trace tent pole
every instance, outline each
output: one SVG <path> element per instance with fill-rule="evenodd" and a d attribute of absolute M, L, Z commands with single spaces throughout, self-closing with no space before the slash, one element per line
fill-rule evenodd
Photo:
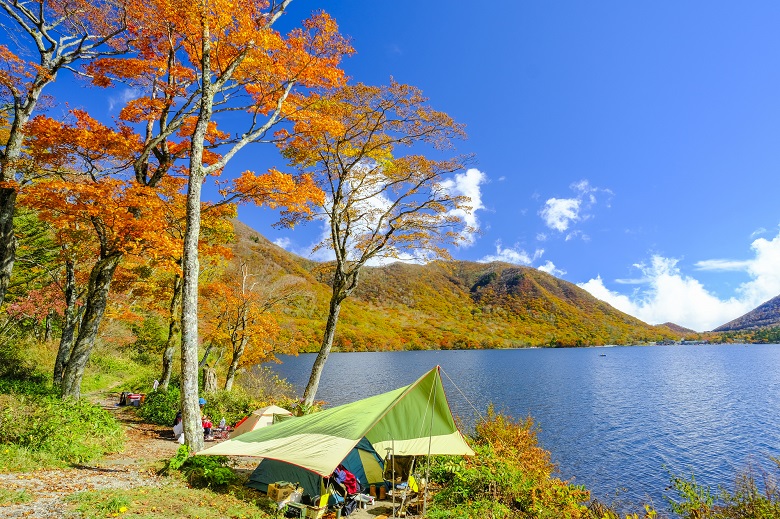
<path fill-rule="evenodd" d="M 429 441 L 427 458 L 426 469 L 425 484 L 423 490 L 423 507 L 422 512 L 424 517 L 427 510 L 427 500 L 428 488 L 430 477 L 430 461 L 432 445 L 432 429 L 433 417 L 435 413 L 436 397 L 436 393 L 433 391 L 433 403 L 430 421 L 429 424 Z M 438 370 L 436 375 L 440 378 Z"/>
<path fill-rule="evenodd" d="M 395 485 L 395 459 L 394 442 L 394 438 L 391 437 L 391 471 L 392 479 L 391 484 L 392 506 L 392 517 L 395 519 L 396 515 L 395 498 L 396 498 Z"/>

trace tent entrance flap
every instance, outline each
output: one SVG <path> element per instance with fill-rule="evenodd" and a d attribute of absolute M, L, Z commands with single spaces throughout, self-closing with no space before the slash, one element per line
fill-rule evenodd
<path fill-rule="evenodd" d="M 280 481 L 289 481 L 303 487 L 305 494 L 312 497 L 324 494 L 325 488 L 322 476 L 298 466 L 283 461 L 271 459 L 263 459 L 250 476 L 248 486 L 267 493 L 267 485 Z M 366 489 L 371 485 L 383 484 L 384 463 L 368 441 L 364 437 L 350 452 L 341 463 L 347 470 L 354 474 L 362 489 Z"/>

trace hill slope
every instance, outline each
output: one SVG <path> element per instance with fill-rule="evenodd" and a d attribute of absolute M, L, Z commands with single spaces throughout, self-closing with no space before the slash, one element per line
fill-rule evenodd
<path fill-rule="evenodd" d="M 780 326 L 780 296 L 777 296 L 744 315 L 725 324 L 712 331 L 718 332 L 735 331 L 743 330 L 773 327 Z"/>
<path fill-rule="evenodd" d="M 533 346 L 570 346 L 636 343 L 674 338 L 676 334 L 666 327 L 654 327 L 619 311 L 580 288 L 536 269 L 501 263 L 486 264 L 461 261 L 449 261 L 419 265 L 395 263 L 382 267 L 364 268 L 359 286 L 343 306 L 334 347 L 346 351 L 455 348 L 499 348 Z M 297 330 L 302 340 L 302 348 L 311 351 L 318 349 L 326 317 L 330 293 L 327 266 L 298 257 L 281 249 L 241 223 L 236 222 L 236 255 L 280 273 L 291 274 L 304 280 L 312 295 L 312 303 L 305 307 L 285 308 L 279 319 L 288 327 Z"/>

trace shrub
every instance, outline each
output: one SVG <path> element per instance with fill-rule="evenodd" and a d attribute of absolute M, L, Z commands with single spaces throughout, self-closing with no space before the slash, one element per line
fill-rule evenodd
<path fill-rule="evenodd" d="M 476 424 L 473 444 L 476 455 L 465 460 L 452 457 L 439 457 L 435 459 L 431 473 L 431 480 L 442 484 L 442 490 L 434 496 L 431 517 L 464 517 L 573 518 L 589 517 L 584 503 L 589 500 L 589 492 L 582 486 L 572 485 L 553 476 L 555 468 L 550 459 L 550 453 L 538 446 L 536 430 L 531 419 L 516 421 L 504 415 L 495 413 L 492 407 L 487 410 L 487 415 Z"/>
<path fill-rule="evenodd" d="M 181 445 L 177 452 L 167 463 L 162 473 L 169 474 L 174 471 L 178 471 L 186 477 L 190 485 L 194 487 L 204 487 L 213 488 L 224 487 L 235 482 L 238 478 L 234 471 L 227 466 L 229 461 L 226 456 L 191 456 L 189 446 Z"/>
<path fill-rule="evenodd" d="M 143 404 L 138 410 L 138 414 L 147 422 L 161 425 L 172 426 L 177 413 L 180 408 L 180 391 L 178 387 L 174 386 L 169 386 L 167 391 L 158 390 L 147 394 Z"/>
<path fill-rule="evenodd" d="M 221 390 L 205 395 L 207 402 L 203 412 L 210 417 L 215 424 L 219 422 L 221 418 L 225 418 L 227 424 L 234 424 L 256 409 L 263 406 L 259 401 L 254 400 L 244 391 L 239 388 L 235 388 L 231 391 L 227 391 Z"/>
<path fill-rule="evenodd" d="M 16 343 L 6 343 L 0 342 L 0 383 L 8 383 L 12 381 L 32 381 L 37 383 L 41 383 L 45 380 L 43 375 L 36 371 L 34 362 L 23 355 L 25 349 Z"/>
<path fill-rule="evenodd" d="M 124 442 L 124 434 L 120 425 L 113 416 L 101 408 L 86 401 L 64 401 L 53 395 L 8 394 L 0 396 L 0 444 L 10 444 L 36 452 L 47 453 L 55 459 L 73 464 L 82 463 L 93 460 L 107 453 L 120 451 Z"/>
<path fill-rule="evenodd" d="M 672 512 L 683 519 L 774 519 L 780 516 L 780 490 L 777 486 L 777 474 L 771 475 L 761 471 L 760 475 L 761 485 L 757 481 L 756 469 L 751 467 L 737 475 L 734 490 L 720 488 L 717 494 L 713 494 L 709 487 L 698 483 L 693 475 L 688 479 L 671 475 L 671 488 L 676 495 L 667 498 Z M 780 461 L 773 458 L 774 462 L 780 466 Z"/>
<path fill-rule="evenodd" d="M 255 366 L 252 368 L 241 372 L 241 376 L 236 378 L 236 384 L 240 386 L 247 394 L 254 395 L 254 398 L 285 407 L 286 404 L 295 400 L 296 394 L 295 388 L 288 382 L 284 379 L 281 379 L 269 366 Z"/>

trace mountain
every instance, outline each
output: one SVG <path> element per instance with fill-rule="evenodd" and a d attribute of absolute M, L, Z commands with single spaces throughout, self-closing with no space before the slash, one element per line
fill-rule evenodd
<path fill-rule="evenodd" d="M 380 267 L 367 267 L 362 270 L 358 288 L 343 304 L 334 347 L 344 351 L 427 349 L 502 348 L 532 346 L 576 346 L 636 343 L 678 338 L 679 333 L 664 327 L 654 327 L 619 311 L 575 285 L 533 268 L 500 263 L 478 263 L 462 261 L 439 261 L 424 265 L 393 263 Z M 295 331 L 303 352 L 318 349 L 327 314 L 330 289 L 328 285 L 328 265 L 301 258 L 278 247 L 244 224 L 236 222 L 235 254 L 257 268 L 298 277 L 312 296 L 308 303 L 288 306 L 281 310 L 279 318 L 284 328 Z"/>
<path fill-rule="evenodd" d="M 780 296 L 777 296 L 744 315 L 725 324 L 712 331 L 718 332 L 735 331 L 780 326 Z"/>
<path fill-rule="evenodd" d="M 676 324 L 671 322 L 667 322 L 657 326 L 661 327 L 665 327 L 677 334 L 681 335 L 688 334 L 697 334 L 697 332 L 693 330 Z"/>

